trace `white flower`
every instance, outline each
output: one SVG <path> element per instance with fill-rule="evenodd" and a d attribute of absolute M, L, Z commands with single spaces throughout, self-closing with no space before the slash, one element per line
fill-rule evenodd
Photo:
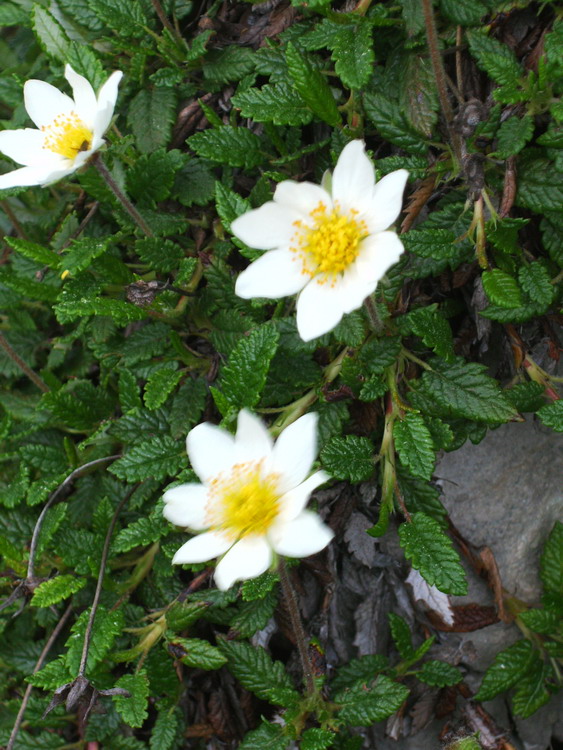
<path fill-rule="evenodd" d="M 22 186 L 50 184 L 72 173 L 84 164 L 104 143 L 103 136 L 111 121 L 117 96 L 118 85 L 122 76 L 122 71 L 115 71 L 100 89 L 97 97 L 90 83 L 66 64 L 65 75 L 73 90 L 74 100 L 50 84 L 39 80 L 28 80 L 24 87 L 24 103 L 29 116 L 38 129 L 29 128 L 0 131 L 0 151 L 24 167 L 0 176 L 0 189 Z"/>
<path fill-rule="evenodd" d="M 261 421 L 246 410 L 239 412 L 236 436 L 210 423 L 199 424 L 187 435 L 187 450 L 193 468 L 203 484 L 183 484 L 164 492 L 164 516 L 174 524 L 197 531 L 208 530 L 192 538 L 177 551 L 173 559 L 174 564 L 203 562 L 221 556 L 215 571 L 215 582 L 219 589 L 226 591 L 235 581 L 259 576 L 273 564 L 273 552 L 293 557 L 305 557 L 320 551 L 332 540 L 333 533 L 316 514 L 304 509 L 311 492 L 330 477 L 320 470 L 307 478 L 316 455 L 316 414 L 306 414 L 284 430 L 275 444 Z"/>
<path fill-rule="evenodd" d="M 401 241 L 393 231 L 386 231 L 399 215 L 408 172 L 403 169 L 390 173 L 376 184 L 373 165 L 366 154 L 363 141 L 354 140 L 343 149 L 332 175 L 320 186 L 307 182 L 284 181 L 277 185 L 273 200 L 237 218 L 231 225 L 232 232 L 249 247 L 268 251 L 238 276 L 235 290 L 238 295 L 247 299 L 255 297 L 278 298 L 300 292 L 297 302 L 297 328 L 302 339 L 308 341 L 333 329 L 344 315 L 361 306 L 365 298 L 374 292 L 378 282 L 392 265 L 397 262 L 404 249 Z"/>

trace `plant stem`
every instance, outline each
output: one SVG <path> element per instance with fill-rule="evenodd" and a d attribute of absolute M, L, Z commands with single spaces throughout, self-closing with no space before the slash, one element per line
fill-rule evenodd
<path fill-rule="evenodd" d="M 26 374 L 29 378 L 39 389 L 45 393 L 49 392 L 50 388 L 46 384 L 39 375 L 36 374 L 21 358 L 8 342 L 2 333 L 0 333 L 0 346 L 11 360 L 15 363 L 20 370 Z"/>
<path fill-rule="evenodd" d="M 114 179 L 98 151 L 91 159 L 92 162 L 108 186 L 133 220 L 148 237 L 153 237 L 154 234 L 148 225 L 145 220 L 137 210 L 133 204 L 125 194 Z"/>
<path fill-rule="evenodd" d="M 96 588 L 88 622 L 86 627 L 81 660 L 78 672 L 78 677 L 85 675 L 88 655 L 92 634 L 93 626 L 101 594 L 111 540 L 117 519 L 121 511 L 136 488 L 136 486 L 131 488 L 117 506 L 108 528 L 105 539 L 100 564 L 100 568 Z"/>
<path fill-rule="evenodd" d="M 364 301 L 364 306 L 368 315 L 369 320 L 372 330 L 376 333 L 382 333 L 383 325 L 378 313 L 377 309 L 372 296 L 367 296 Z"/>
<path fill-rule="evenodd" d="M 296 595 L 288 574 L 284 558 L 280 558 L 278 568 L 284 600 L 289 614 L 299 653 L 303 674 L 303 679 L 308 696 L 314 695 L 315 690 L 312 666 L 307 647 L 308 641 L 302 622 Z"/>

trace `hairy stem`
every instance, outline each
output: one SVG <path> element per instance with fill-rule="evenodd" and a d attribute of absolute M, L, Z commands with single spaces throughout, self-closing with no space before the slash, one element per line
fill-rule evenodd
<path fill-rule="evenodd" d="M 43 380 L 33 369 L 29 367 L 11 346 L 2 333 L 0 333 L 0 346 L 8 356 L 16 365 L 42 392 L 46 393 L 50 391 L 50 389 Z"/>
<path fill-rule="evenodd" d="M 299 653 L 303 674 L 303 678 L 306 689 L 308 695 L 312 695 L 315 691 L 312 666 L 308 651 L 307 645 L 308 641 L 302 622 L 296 595 L 288 574 L 284 558 L 280 558 L 278 568 L 281 584 L 283 596 L 289 614 Z"/>
<path fill-rule="evenodd" d="M 133 220 L 148 237 L 153 237 L 154 234 L 144 219 L 127 196 L 125 194 L 114 179 L 98 151 L 91 159 L 92 162 L 108 186 Z"/>

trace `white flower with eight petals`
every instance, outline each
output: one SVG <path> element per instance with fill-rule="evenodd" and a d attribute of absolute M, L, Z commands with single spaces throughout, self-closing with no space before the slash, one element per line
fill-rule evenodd
<path fill-rule="evenodd" d="M 388 230 L 400 213 L 403 193 L 408 173 L 404 168 L 388 174 L 376 184 L 373 165 L 366 154 L 363 141 L 354 140 L 343 149 L 333 173 L 321 186 L 306 182 L 283 181 L 277 185 L 273 200 L 237 218 L 231 225 L 233 234 L 251 248 L 268 250 L 238 276 L 235 292 L 245 299 L 256 297 L 275 298 L 300 293 L 297 302 L 297 328 L 302 339 L 308 341 L 333 329 L 345 314 L 360 307 L 366 297 L 373 293 L 379 281 L 391 266 L 397 262 L 404 249 L 401 241 L 395 233 Z"/>
<path fill-rule="evenodd" d="M 104 143 L 103 136 L 111 121 L 117 96 L 118 85 L 122 76 L 122 71 L 115 71 L 100 89 L 97 97 L 90 83 L 66 64 L 65 75 L 73 90 L 74 100 L 47 82 L 36 80 L 26 81 L 24 88 L 24 103 L 29 116 L 39 129 L 26 128 L 0 131 L 0 151 L 24 167 L 0 176 L 0 189 L 22 186 L 47 185 L 72 173 L 84 164 Z"/>
<path fill-rule="evenodd" d="M 239 413 L 236 436 L 210 423 L 199 424 L 187 435 L 187 450 L 192 466 L 203 484 L 183 484 L 166 491 L 164 495 L 164 516 L 176 525 L 204 532 L 190 539 L 177 551 L 173 559 L 174 564 L 198 563 L 222 556 L 215 569 L 215 582 L 219 589 L 226 591 L 235 581 L 259 576 L 271 566 L 276 553 L 293 557 L 305 557 L 320 551 L 332 540 L 333 533 L 315 513 L 304 509 L 312 491 L 329 478 L 325 472 L 318 471 L 307 478 L 316 455 L 316 414 L 311 413 L 301 417 L 283 431 L 275 444 L 262 422 L 245 409 Z"/>

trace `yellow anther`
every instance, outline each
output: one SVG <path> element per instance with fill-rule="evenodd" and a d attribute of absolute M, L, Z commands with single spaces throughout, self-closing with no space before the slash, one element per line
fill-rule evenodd
<path fill-rule="evenodd" d="M 91 148 L 93 137 L 93 133 L 73 111 L 71 113 L 57 116 L 53 122 L 49 125 L 41 128 L 45 135 L 45 139 L 42 147 L 69 159 L 75 159 L 78 153 L 89 150 Z"/>

